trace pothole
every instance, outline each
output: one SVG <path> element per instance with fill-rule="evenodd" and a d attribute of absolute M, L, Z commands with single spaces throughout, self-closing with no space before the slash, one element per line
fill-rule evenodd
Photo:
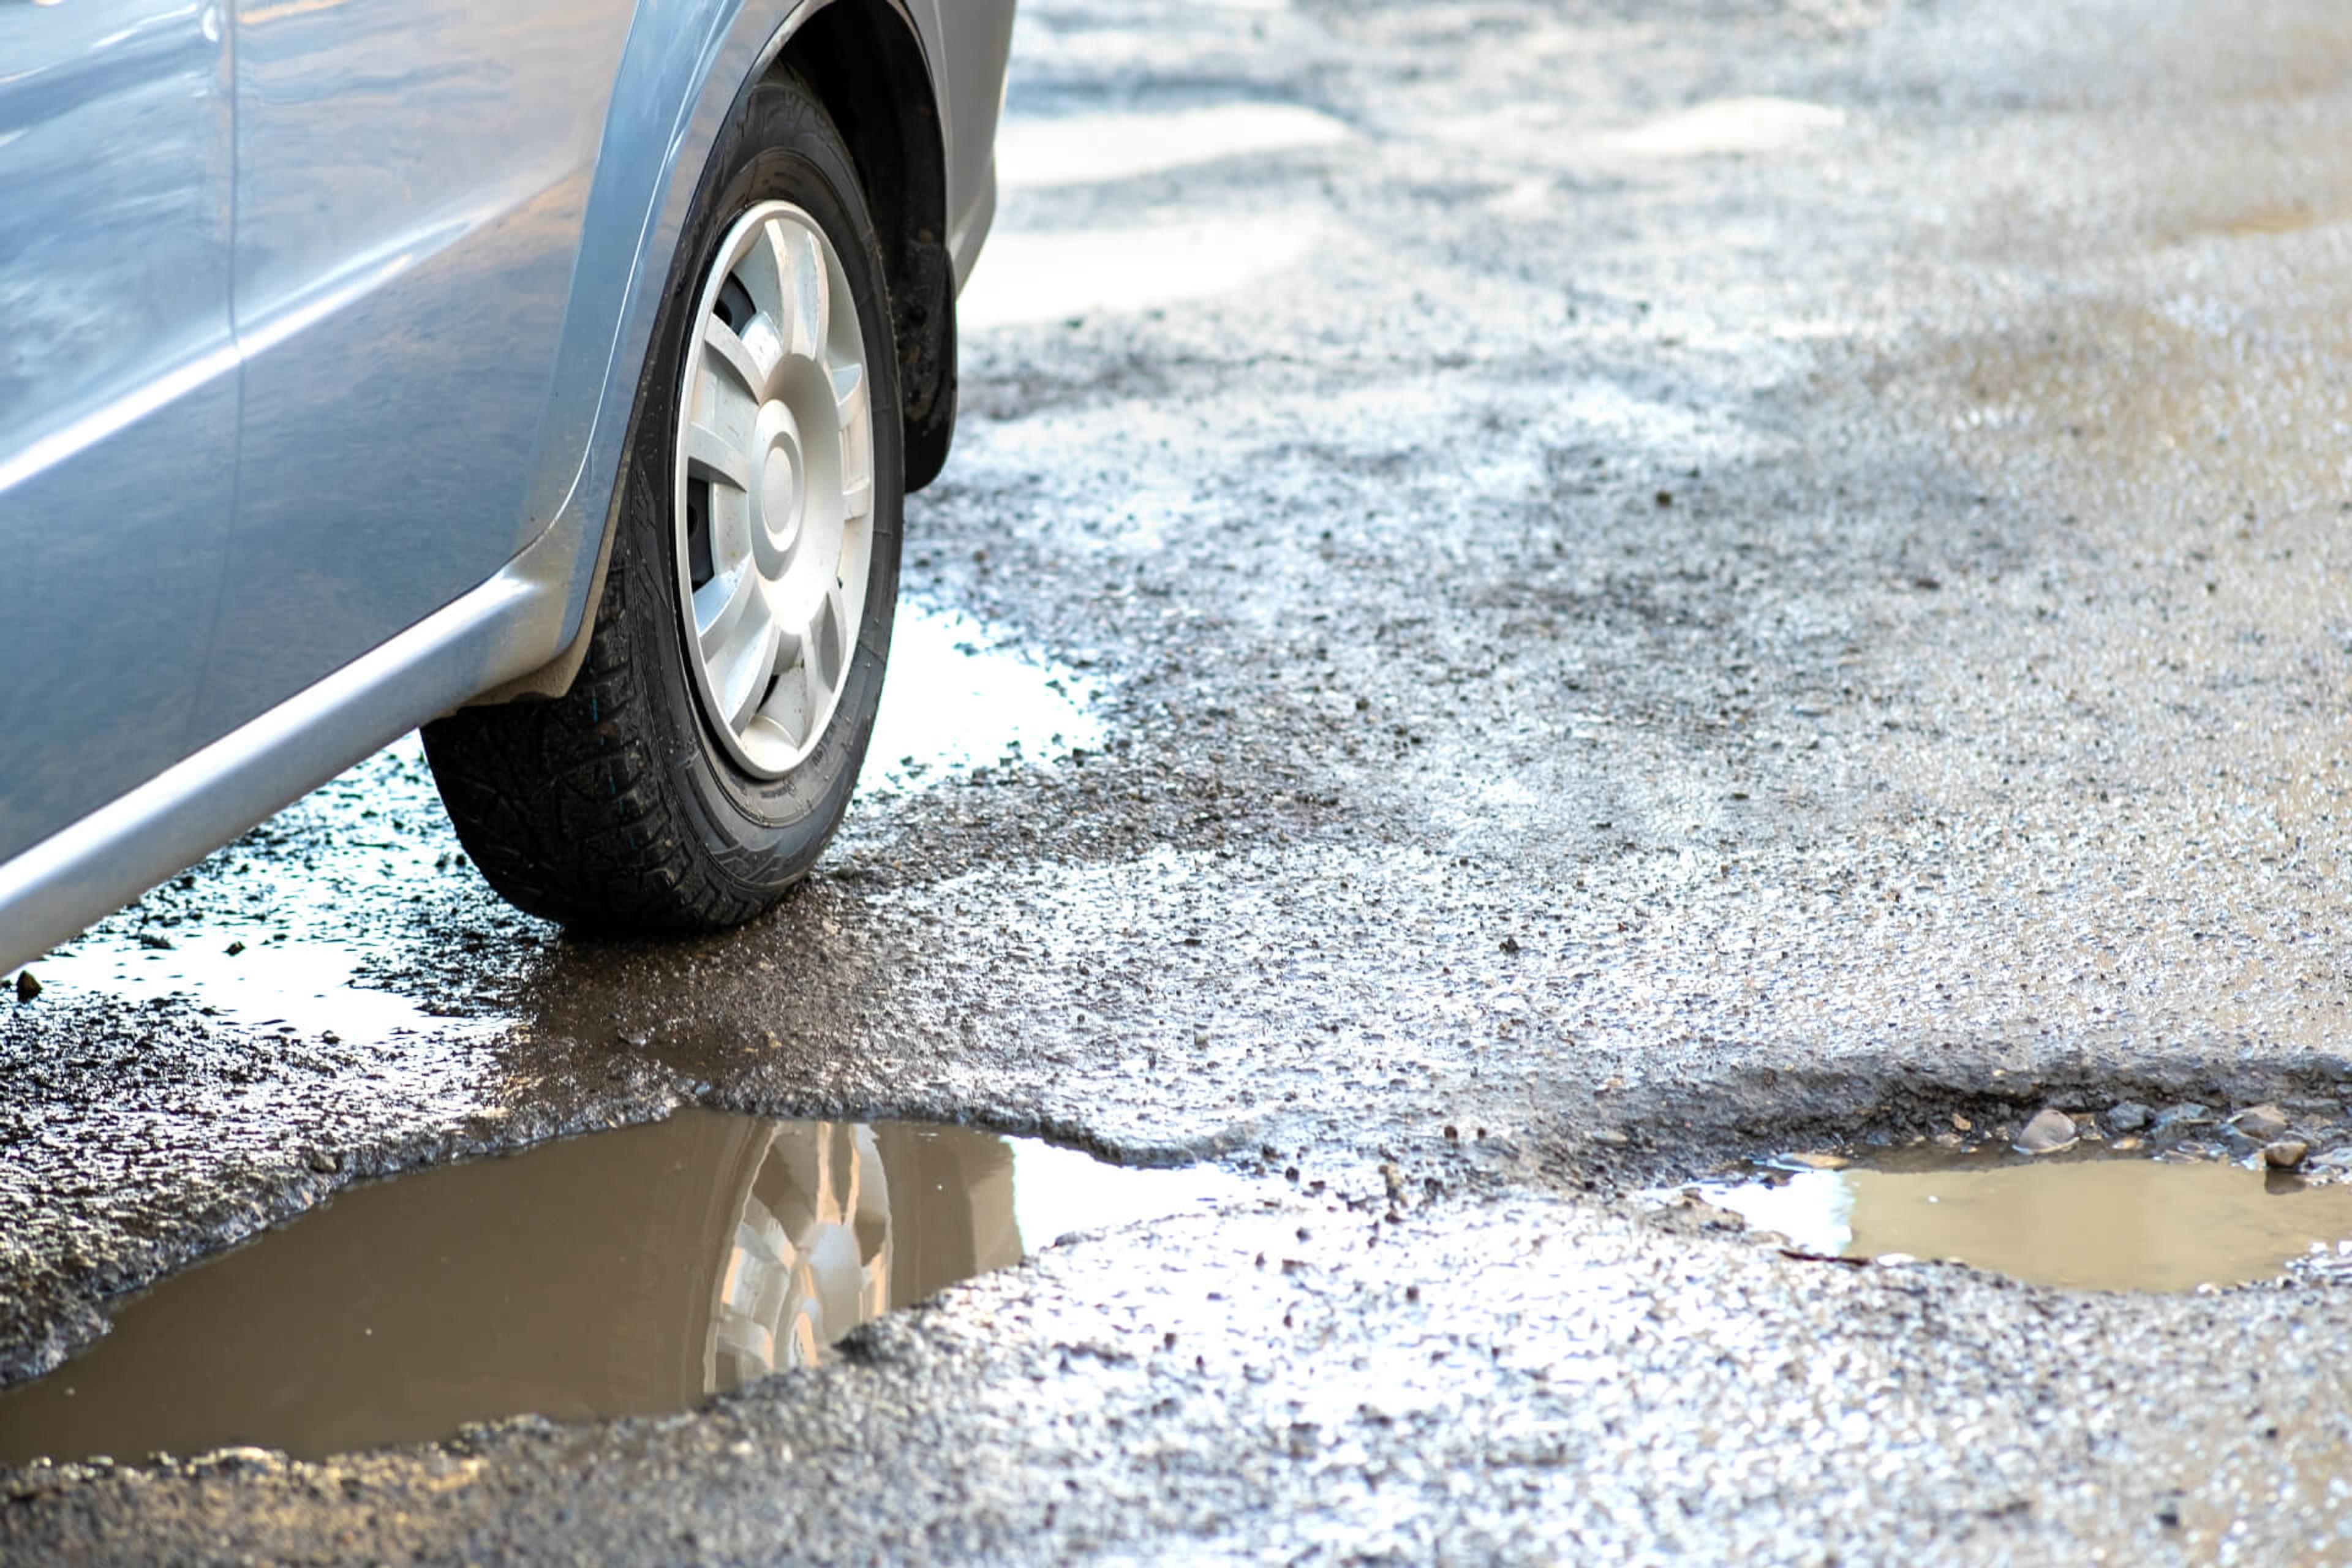
<path fill-rule="evenodd" d="M 1794 1251 L 1841 1259 L 1954 1260 L 2032 1283 L 2091 1290 L 2162 1292 L 2246 1284 L 2279 1277 L 2295 1261 L 2323 1251 L 2332 1258 L 2352 1234 L 2352 1186 L 2312 1184 L 2284 1173 L 2208 1159 L 2134 1157 L 2091 1152 L 2032 1158 L 2005 1152 L 1955 1152 L 1925 1147 L 1860 1164 L 1826 1168 L 1770 1162 L 1745 1176 L 1692 1184 L 1680 1190 L 1785 1237 Z"/>
<path fill-rule="evenodd" d="M 450 1436 L 467 1424 L 531 1413 L 569 1420 L 670 1413 L 772 1372 L 824 1362 L 838 1338 L 858 1324 L 979 1273 L 1009 1266 L 1067 1233 L 1159 1217 L 1240 1194 L 1241 1180 L 1215 1168 L 1128 1170 L 1045 1142 L 939 1125 L 784 1121 L 691 1110 L 660 1123 L 567 1140 L 504 1157 L 430 1169 L 350 1190 L 296 1221 L 120 1305 L 109 1337 L 46 1377 L 0 1394 L 0 1464 L 204 1452 L 237 1444 L 279 1449 L 302 1458 Z"/>

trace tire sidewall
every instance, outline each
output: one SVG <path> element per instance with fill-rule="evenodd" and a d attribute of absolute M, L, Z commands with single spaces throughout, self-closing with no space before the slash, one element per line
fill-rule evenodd
<path fill-rule="evenodd" d="M 765 899 L 806 873 L 844 815 L 871 736 L 890 639 L 902 535 L 903 427 L 886 286 L 876 237 L 855 171 L 838 134 L 812 94 L 790 79 L 754 87 L 719 140 L 679 244 L 679 258 L 649 348 L 644 406 L 631 437 L 630 472 L 614 561 L 627 580 L 622 606 L 630 651 L 647 667 L 658 758 L 685 826 L 719 879 L 744 895 Z M 675 437 L 688 333 L 695 329 L 702 289 L 725 236 L 743 212 L 769 199 L 793 203 L 817 221 L 842 260 L 863 338 L 869 393 L 874 471 L 872 554 L 856 646 L 835 713 L 811 754 L 781 779 L 759 779 L 729 757 L 694 689 L 678 584 L 677 538 L 673 518 Z"/>

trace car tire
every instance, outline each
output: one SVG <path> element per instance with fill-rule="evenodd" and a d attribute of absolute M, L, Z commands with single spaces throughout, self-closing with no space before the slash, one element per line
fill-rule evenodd
<path fill-rule="evenodd" d="M 563 698 L 463 710 L 424 728 L 425 752 L 461 843 L 494 889 L 521 910 L 572 926 L 621 930 L 711 930 L 740 923 L 770 907 L 809 871 L 844 816 L 870 738 L 887 656 L 897 590 L 903 490 L 903 428 L 885 274 L 856 171 L 841 134 L 807 85 L 787 75 L 747 92 L 714 147 L 656 324 L 630 428 L 609 563 L 583 667 Z"/>

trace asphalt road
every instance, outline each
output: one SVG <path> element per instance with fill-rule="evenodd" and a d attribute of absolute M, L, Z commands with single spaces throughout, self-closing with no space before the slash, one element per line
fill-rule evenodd
<path fill-rule="evenodd" d="M 1050 1136 L 1132 1162 L 1223 1161 L 1260 1199 L 1066 1243 L 862 1331 L 841 1363 L 758 1384 L 689 1415 L 588 1426 L 516 1422 L 454 1442 L 302 1464 L 259 1453 L 21 1469 L 0 1481 L 0 1557 L 773 1562 L 908 1556 L 2305 1562 L 2352 1558 L 2352 1293 L 2320 1278 L 2193 1296 L 2066 1294 L 1951 1267 L 1827 1268 L 1643 1194 L 1751 1153 L 2015 1126 L 2043 1106 L 2280 1101 L 2326 1156 L 2352 1140 L 2345 958 L 2352 453 L 2352 24 L 2332 0 L 1727 0 L 1441 5 L 1027 3 L 1016 39 L 1000 226 L 965 301 L 965 405 L 954 459 L 908 514 L 910 620 L 873 783 L 816 879 L 771 919 L 708 942 L 585 945 L 502 910 L 457 856 L 412 750 L 376 759 L 45 964 L 43 994 L 0 1015 L 0 1370 L 30 1376 L 101 1331 L 105 1300 L 375 1174 L 702 1104 L 797 1115 L 933 1117 Z"/>

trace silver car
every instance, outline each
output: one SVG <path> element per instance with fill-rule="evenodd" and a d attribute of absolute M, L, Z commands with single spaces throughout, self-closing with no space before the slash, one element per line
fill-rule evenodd
<path fill-rule="evenodd" d="M 0 971 L 35 955 L 416 725 L 461 840 L 493 886 L 524 910 L 590 927 L 707 928 L 749 918 L 806 872 L 842 816 L 866 751 L 891 637 L 904 496 L 939 472 L 956 412 L 955 297 L 989 227 L 1012 0 L 0 0 Z"/>

